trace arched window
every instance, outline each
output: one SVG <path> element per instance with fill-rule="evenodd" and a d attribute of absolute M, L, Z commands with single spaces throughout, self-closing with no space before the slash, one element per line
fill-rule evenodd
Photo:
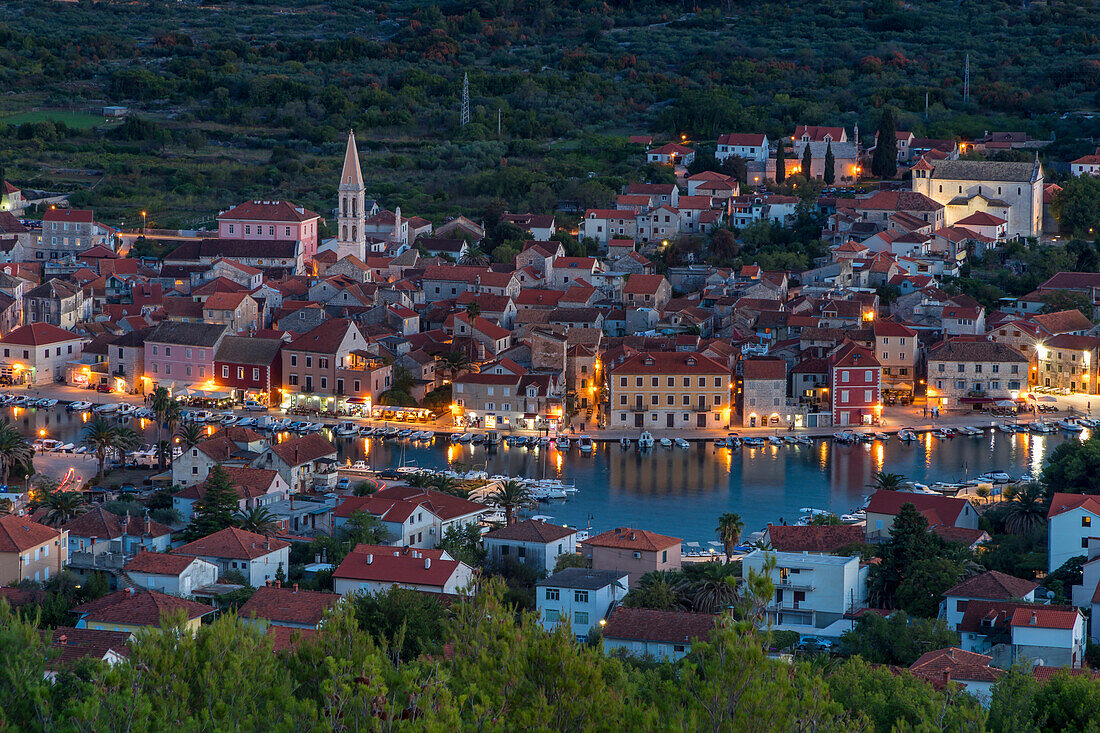
<path fill-rule="evenodd" d="M 357 227 L 353 225 L 352 228 L 351 241 L 357 241 Z"/>
<path fill-rule="evenodd" d="M 347 198 L 343 197 L 341 200 L 341 216 L 347 216 Z"/>
<path fill-rule="evenodd" d="M 341 239 L 347 241 L 347 227 L 345 224 L 342 228 Z"/>
<path fill-rule="evenodd" d="M 353 218 L 354 217 L 358 216 L 357 207 L 357 199 L 353 198 L 351 202 L 352 214 Z M 354 234 L 353 237 L 354 239 Z"/>

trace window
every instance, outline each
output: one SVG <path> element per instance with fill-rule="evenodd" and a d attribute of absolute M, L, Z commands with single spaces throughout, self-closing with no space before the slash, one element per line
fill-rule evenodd
<path fill-rule="evenodd" d="M 166 345 L 165 350 L 165 356 L 171 356 L 171 347 Z"/>
<path fill-rule="evenodd" d="M 552 601 L 556 601 L 560 600 L 560 593 L 559 589 L 553 588 L 546 588 L 545 593 L 545 600 Z"/>
<path fill-rule="evenodd" d="M 841 371 L 841 382 L 847 383 L 849 380 L 849 372 L 847 371 Z"/>
<path fill-rule="evenodd" d="M 253 368 L 252 379 L 255 380 L 259 380 L 260 376 L 260 369 L 258 368 Z"/>
<path fill-rule="evenodd" d="M 311 368 L 312 366 L 312 357 L 310 356 L 306 356 L 305 359 L 305 367 L 307 368 Z"/>
<path fill-rule="evenodd" d="M 873 374 L 872 370 L 866 370 L 865 372 L 865 376 L 864 381 L 867 382 L 871 382 L 873 379 Z"/>
<path fill-rule="evenodd" d="M 192 366 L 188 364 L 185 368 L 187 377 L 188 376 L 192 376 Z"/>
<path fill-rule="evenodd" d="M 244 367 L 238 367 L 237 373 L 237 377 L 240 381 L 244 379 Z"/>
<path fill-rule="evenodd" d="M 192 358 L 192 349 L 190 348 L 186 348 L 185 351 L 185 356 L 188 360 Z"/>
<path fill-rule="evenodd" d="M 229 377 L 229 366 L 227 365 L 223 365 L 222 370 L 222 377 L 226 379 L 230 378 Z"/>
<path fill-rule="evenodd" d="M 297 366 L 297 355 L 293 354 L 290 357 L 290 365 L 293 366 Z"/>
<path fill-rule="evenodd" d="M 325 369 L 328 368 L 328 358 L 324 357 L 319 357 L 319 368 Z"/>
<path fill-rule="evenodd" d="M 581 625 L 587 625 L 589 622 L 589 614 L 586 612 L 576 612 L 574 615 L 574 623 Z"/>
<path fill-rule="evenodd" d="M 662 551 L 662 562 L 667 562 L 667 550 L 663 550 L 665 551 Z"/>
<path fill-rule="evenodd" d="M 297 386 L 299 383 L 299 378 L 297 374 L 291 374 L 288 379 L 288 383 L 292 386 Z"/>
<path fill-rule="evenodd" d="M 578 590 L 574 592 L 574 599 L 575 603 L 588 603 L 588 591 Z"/>
<path fill-rule="evenodd" d="M 560 612 L 555 609 L 545 609 L 545 618 L 546 622 L 551 623 L 556 623 L 560 621 Z"/>
<path fill-rule="evenodd" d="M 323 390 L 327 388 L 327 378 L 325 377 L 321 377 L 320 380 L 320 388 Z"/>
<path fill-rule="evenodd" d="M 632 553 L 632 557 L 635 559 L 640 559 L 641 557 L 641 553 L 637 551 L 636 551 Z"/>
<path fill-rule="evenodd" d="M 627 387 L 627 378 L 625 377 L 620 377 L 620 387 L 624 388 Z"/>
<path fill-rule="evenodd" d="M 1091 527 L 1091 516 L 1083 516 L 1081 519 L 1081 527 Z"/>
<path fill-rule="evenodd" d="M 165 364 L 165 374 L 167 375 L 171 375 L 171 364 Z"/>

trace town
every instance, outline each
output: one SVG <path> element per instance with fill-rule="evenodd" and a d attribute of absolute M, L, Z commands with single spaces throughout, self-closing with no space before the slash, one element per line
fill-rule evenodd
<path fill-rule="evenodd" d="M 242 201 L 219 213 L 212 231 L 118 230 L 63 201 L 36 202 L 4 182 L 4 306 L 0 369 L 11 439 L 3 444 L 7 476 L 25 475 L 24 487 L 6 486 L 1 598 L 16 609 L 50 608 L 54 676 L 74 657 L 125 663 L 136 634 L 173 621 L 196 633 L 213 617 L 233 612 L 262 629 L 276 649 L 294 649 L 343 604 L 413 589 L 437 617 L 496 576 L 545 629 L 614 653 L 677 661 L 721 624 L 719 612 L 730 607 L 774 634 L 776 654 L 855 653 L 909 666 L 914 676 L 943 691 L 946 678 L 988 707 L 997 681 L 1013 668 L 1042 680 L 1059 670 L 1086 671 L 1100 630 L 1088 624 L 1098 591 L 1100 548 L 1090 530 L 1100 505 L 1054 480 L 990 471 L 969 482 L 928 487 L 882 470 L 866 505 L 844 518 L 815 508 L 795 526 L 777 522 L 750 534 L 736 513 L 722 514 L 710 551 L 647 526 L 598 531 L 554 524 L 538 508 L 587 490 L 564 481 L 352 460 L 345 443 L 380 443 L 477 445 L 490 452 L 531 448 L 570 457 L 594 451 L 723 450 L 750 462 L 757 447 L 951 439 L 955 436 L 1063 432 L 1081 450 L 1098 386 L 1100 274 L 1057 271 L 1025 296 L 986 304 L 956 287 L 962 271 L 990 261 L 1023 267 L 1028 253 L 1056 247 L 1058 184 L 1046 183 L 1036 142 L 1009 132 L 974 141 L 926 140 L 889 129 L 888 166 L 871 186 L 860 173 L 881 161 L 844 128 L 799 126 L 786 141 L 746 132 L 719 136 L 712 169 L 688 173 L 697 152 L 685 143 L 636 140 L 649 161 L 669 167 L 675 183 L 638 182 L 573 222 L 554 213 L 498 213 L 496 220 L 462 216 L 437 224 L 369 199 L 353 132 L 348 134 L 332 222 L 292 201 Z M 754 231 L 807 226 L 815 220 L 826 249 L 803 270 L 709 264 L 708 252 L 745 245 Z M 1017 578 L 984 561 L 993 534 L 1027 536 L 1046 523 L 1046 563 Z M 882 647 L 871 640 L 908 616 L 928 627 L 921 655 Z M 49 419 L 27 436 L 28 415 L 80 416 L 78 439 L 52 438 Z M 1028 150 L 1022 163 L 962 159 L 962 150 Z M 1077 176 L 1096 175 L 1100 157 L 1073 161 Z M 429 634 L 405 641 L 427 649 L 441 642 Z"/>
<path fill-rule="evenodd" d="M 1024 3 L 1022 7 L 897 2 L 760 5 L 406 3 L 11 1 L 0 29 L 0 543 L 0 731 L 445 730 L 997 731 L 1094 730 L 1100 715 L 1100 344 L 1100 124 L 1091 4 Z M 943 30 L 967 22 L 966 43 Z"/>

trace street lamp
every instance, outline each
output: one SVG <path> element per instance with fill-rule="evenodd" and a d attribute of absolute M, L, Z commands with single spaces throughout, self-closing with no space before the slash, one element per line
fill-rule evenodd
<path fill-rule="evenodd" d="M 147 213 L 145 210 L 142 210 L 141 213 L 143 220 L 143 224 L 142 231 L 143 237 L 146 233 L 146 229 Z"/>

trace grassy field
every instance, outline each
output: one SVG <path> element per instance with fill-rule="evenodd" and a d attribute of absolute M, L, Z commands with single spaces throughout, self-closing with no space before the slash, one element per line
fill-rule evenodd
<path fill-rule="evenodd" d="M 36 110 L 7 115 L 0 114 L 0 124 L 17 125 L 28 123 L 36 123 L 45 121 L 60 122 L 71 128 L 85 130 L 105 124 L 106 120 L 103 116 L 85 112 L 58 110 Z"/>

